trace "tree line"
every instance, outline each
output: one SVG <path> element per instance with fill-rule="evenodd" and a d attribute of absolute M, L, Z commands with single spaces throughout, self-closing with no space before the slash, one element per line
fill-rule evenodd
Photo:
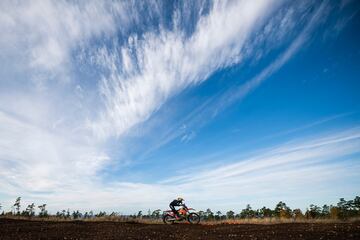
<path fill-rule="evenodd" d="M 35 203 L 30 204 L 25 208 L 26 209 L 21 211 L 21 197 L 17 197 L 19 198 L 16 198 L 15 202 L 11 207 L 11 211 L 8 212 L 2 211 L 1 216 L 21 216 L 32 217 L 37 216 L 35 215 L 36 209 L 36 207 L 40 210 L 39 211 L 37 215 L 38 217 L 48 217 L 49 215 L 47 210 L 46 209 L 46 204 L 40 204 L 42 205 L 35 206 Z M 2 205 L 0 203 L 0 210 L 2 209 Z"/>
<path fill-rule="evenodd" d="M 319 206 L 312 204 L 307 208 L 305 212 L 298 208 L 292 209 L 284 202 L 281 201 L 272 209 L 265 207 L 265 206 L 259 209 L 253 209 L 249 204 L 243 209 L 237 213 L 231 210 L 224 213 L 220 212 L 222 211 L 212 212 L 210 208 L 205 211 L 200 211 L 199 213 L 202 218 L 206 220 L 218 220 L 237 219 L 268 218 L 295 219 L 345 219 L 357 217 L 360 217 L 360 197 L 356 196 L 353 200 L 346 201 L 344 198 L 340 198 L 339 202 L 335 205 L 327 205 Z"/>
<path fill-rule="evenodd" d="M 206 211 L 198 211 L 203 220 L 222 220 L 264 218 L 297 219 L 347 219 L 356 217 L 360 217 L 360 197 L 356 196 L 353 200 L 345 200 L 344 198 L 340 198 L 339 202 L 335 205 L 327 205 L 319 206 L 312 204 L 303 212 L 300 208 L 291 209 L 285 202 L 281 201 L 272 209 L 265 207 L 265 206 L 259 209 L 253 209 L 249 204 L 243 209 L 237 213 L 232 210 L 223 213 L 220 211 L 213 212 L 209 207 Z M 91 219 L 95 218 L 108 217 L 132 219 L 160 219 L 162 216 L 162 211 L 159 209 L 153 211 L 149 210 L 144 214 L 141 210 L 136 214 L 128 215 L 124 215 L 115 212 L 109 213 L 102 211 L 95 213 L 92 211 L 82 213 L 78 210 L 71 212 L 69 209 L 56 212 L 55 214 L 49 214 L 46 208 L 47 204 L 42 204 L 37 206 L 33 203 L 26 206 L 24 210 L 21 210 L 21 197 L 18 197 L 11 207 L 11 211 L 6 212 L 3 210 L 0 215 L 3 216 L 19 216 L 31 218 L 33 217 L 50 218 L 48 217 L 63 219 Z M 2 205 L 0 203 L 0 211 L 3 209 Z M 36 214 L 36 209 L 38 210 Z"/>

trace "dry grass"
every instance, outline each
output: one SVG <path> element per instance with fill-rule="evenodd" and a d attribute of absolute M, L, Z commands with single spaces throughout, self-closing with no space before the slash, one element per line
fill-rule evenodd
<path fill-rule="evenodd" d="M 203 221 L 202 224 L 212 225 L 215 224 L 272 224 L 293 223 L 335 223 L 352 222 L 356 222 L 360 221 L 360 218 L 353 218 L 345 220 L 337 219 L 307 219 L 305 218 L 297 219 L 275 218 L 251 218 L 247 219 L 231 219 L 223 220 Z"/>
<path fill-rule="evenodd" d="M 307 218 L 295 219 L 265 218 L 259 219 L 255 218 L 245 219 L 238 219 L 216 220 L 202 220 L 200 224 L 207 225 L 230 224 L 256 224 L 267 225 L 271 224 L 294 223 L 345 223 L 358 222 L 360 221 L 360 217 L 356 217 L 345 220 L 337 219 L 305 219 Z M 118 222 L 129 223 L 152 224 L 163 224 L 162 219 L 141 219 L 122 216 L 112 216 L 98 217 L 83 219 L 60 218 L 52 216 L 44 218 L 34 217 L 31 218 L 22 216 L 0 216 L 0 218 L 22 220 L 39 221 L 62 222 L 72 222 L 76 221 L 93 222 Z"/>
<path fill-rule="evenodd" d="M 96 217 L 83 219 L 61 218 L 52 216 L 46 217 L 40 217 L 42 218 L 35 216 L 35 217 L 13 216 L 9 215 L 7 216 L 0 216 L 0 219 L 11 219 L 20 220 L 35 221 L 39 221 L 60 222 L 76 222 L 80 221 L 87 222 L 116 222 L 133 223 L 154 224 L 163 224 L 162 219 L 142 219 L 120 216 L 112 216 Z"/>

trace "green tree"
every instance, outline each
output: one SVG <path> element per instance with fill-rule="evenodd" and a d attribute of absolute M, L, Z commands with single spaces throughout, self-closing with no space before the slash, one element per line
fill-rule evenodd
<path fill-rule="evenodd" d="M 29 205 L 28 205 L 26 209 L 27 216 L 32 217 L 35 215 L 35 204 L 33 203 Z"/>
<path fill-rule="evenodd" d="M 291 210 L 284 202 L 280 201 L 275 207 L 274 211 L 274 215 L 277 217 L 282 218 L 290 218 L 291 216 L 291 212 L 292 212 Z"/>
<path fill-rule="evenodd" d="M 95 214 L 95 217 L 104 217 L 108 214 L 104 211 L 104 212 L 101 211 L 97 214 Z M 140 210 L 140 212 L 141 212 L 141 211 Z"/>
<path fill-rule="evenodd" d="M 66 218 L 66 211 L 67 210 L 63 209 L 60 214 L 62 218 Z"/>
<path fill-rule="evenodd" d="M 340 198 L 339 203 L 338 201 L 337 206 L 340 210 L 345 211 L 346 211 L 348 207 L 347 202 L 344 198 Z"/>
<path fill-rule="evenodd" d="M 48 217 L 48 213 L 46 209 L 46 204 L 41 204 L 43 205 L 39 205 L 38 207 L 40 210 L 39 217 Z"/>
<path fill-rule="evenodd" d="M 160 218 L 161 210 L 162 209 L 156 209 L 158 210 L 154 210 L 151 215 L 152 215 L 153 218 L 158 219 Z"/>
<path fill-rule="evenodd" d="M 360 198 L 357 196 L 352 200 L 347 201 L 346 206 L 346 217 L 355 217 L 360 215 Z"/>
<path fill-rule="evenodd" d="M 15 202 L 13 206 L 16 210 L 16 214 L 19 215 L 20 215 L 21 202 L 20 204 L 21 200 L 21 197 L 18 197 Z"/>
<path fill-rule="evenodd" d="M 240 213 L 240 217 L 243 218 L 251 218 L 255 216 L 255 212 L 250 205 L 251 204 L 247 204 L 246 208 L 241 211 Z"/>
<path fill-rule="evenodd" d="M 323 218 L 327 218 L 330 217 L 330 208 L 329 206 L 325 204 L 326 205 L 323 205 L 321 213 L 321 215 Z"/>
<path fill-rule="evenodd" d="M 206 217 L 209 221 L 210 220 L 214 219 L 214 214 L 209 207 L 208 210 L 207 208 L 205 215 L 206 213 Z"/>
<path fill-rule="evenodd" d="M 234 211 L 231 210 L 226 213 L 227 219 L 234 219 L 234 215 L 235 215 Z"/>
<path fill-rule="evenodd" d="M 306 213 L 306 216 L 312 218 L 317 218 L 321 216 L 321 208 L 316 205 L 312 204 L 309 207 L 309 208 Z"/>
<path fill-rule="evenodd" d="M 205 216 L 205 212 L 201 210 L 201 211 L 198 212 L 199 216 L 203 218 Z"/>
<path fill-rule="evenodd" d="M 72 216 L 73 219 L 78 219 L 82 217 L 81 211 L 80 213 L 78 209 L 77 211 L 73 211 Z"/>
<path fill-rule="evenodd" d="M 258 215 L 258 216 L 262 218 L 267 217 L 272 217 L 273 212 L 272 211 L 270 208 L 266 208 L 265 206 L 263 207 L 260 209 L 259 208 Z"/>
<path fill-rule="evenodd" d="M 215 216 L 216 220 L 221 220 L 222 216 L 222 215 L 221 211 L 217 211 Z"/>
<path fill-rule="evenodd" d="M 0 213 L 1 216 L 5 215 L 5 212 L 3 210 L 1 214 Z M 1 203 L 0 206 L 0 212 L 2 208 L 2 207 Z"/>
<path fill-rule="evenodd" d="M 343 218 L 347 218 L 351 216 L 351 205 L 354 203 L 351 201 L 347 201 L 343 198 L 340 198 L 339 202 L 337 203 L 337 207 L 339 210 L 339 217 L 345 219 Z"/>
<path fill-rule="evenodd" d="M 356 196 L 353 201 L 353 205 L 356 210 L 359 211 L 360 209 L 360 197 L 358 196 Z"/>
<path fill-rule="evenodd" d="M 294 209 L 292 212 L 293 217 L 296 219 L 300 219 L 304 218 L 304 216 L 301 210 L 302 209 Z"/>

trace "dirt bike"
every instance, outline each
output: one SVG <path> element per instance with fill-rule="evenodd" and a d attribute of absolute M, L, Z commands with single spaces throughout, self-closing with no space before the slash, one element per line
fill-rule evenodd
<path fill-rule="evenodd" d="M 188 208 L 185 206 L 181 208 L 178 211 L 180 217 L 178 217 L 170 210 L 164 211 L 163 216 L 163 222 L 166 224 L 173 224 L 176 222 L 188 221 L 191 224 L 198 224 L 200 221 L 200 217 L 197 213 L 193 212 L 195 209 L 191 208 Z"/>

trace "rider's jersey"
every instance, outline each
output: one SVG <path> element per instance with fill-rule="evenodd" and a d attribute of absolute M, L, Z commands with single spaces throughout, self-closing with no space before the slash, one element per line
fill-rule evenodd
<path fill-rule="evenodd" d="M 184 201 L 179 201 L 176 199 L 174 200 L 170 203 L 170 205 L 175 206 L 183 206 L 186 205 L 182 202 Z"/>

